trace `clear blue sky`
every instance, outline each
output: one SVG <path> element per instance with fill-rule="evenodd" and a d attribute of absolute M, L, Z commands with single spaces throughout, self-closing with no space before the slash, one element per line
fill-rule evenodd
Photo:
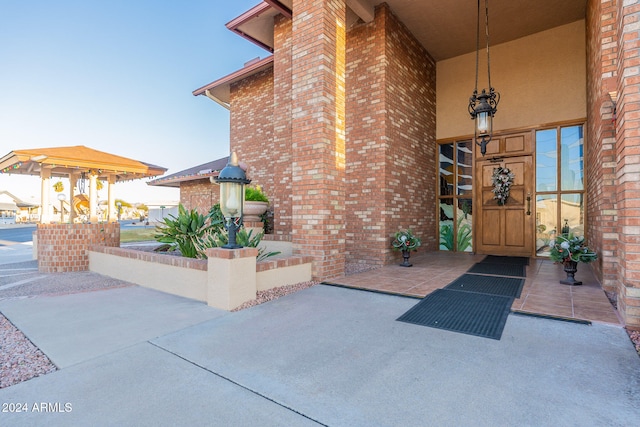
<path fill-rule="evenodd" d="M 193 97 L 192 91 L 242 67 L 245 62 L 258 56 L 264 58 L 269 53 L 226 29 L 225 24 L 261 1 L 255 0 L 0 0 L 0 157 L 15 149 L 82 145 L 165 167 L 173 173 L 229 154 L 229 112 L 206 97 Z M 146 186 L 146 180 L 116 185 L 116 196 L 130 202 L 178 199 L 178 190 Z M 38 178 L 0 175 L 0 190 L 7 190 L 26 200 L 40 195 Z"/>

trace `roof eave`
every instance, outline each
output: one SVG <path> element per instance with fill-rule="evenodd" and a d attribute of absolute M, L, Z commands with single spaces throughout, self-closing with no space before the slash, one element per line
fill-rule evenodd
<path fill-rule="evenodd" d="M 251 63 L 243 68 L 225 76 L 192 92 L 194 96 L 205 95 L 211 97 L 212 96 L 216 98 L 215 101 L 220 103 L 224 106 L 229 104 L 225 100 L 220 97 L 213 94 L 213 90 L 226 85 L 230 86 L 234 82 L 250 76 L 259 72 L 273 65 L 273 54 L 263 59 L 252 63 Z M 209 94 L 205 93 L 209 90 Z"/>

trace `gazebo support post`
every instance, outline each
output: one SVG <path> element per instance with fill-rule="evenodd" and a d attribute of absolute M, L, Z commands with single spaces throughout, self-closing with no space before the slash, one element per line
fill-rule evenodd
<path fill-rule="evenodd" d="M 76 213 L 74 207 L 75 186 L 77 185 L 78 175 L 73 173 L 69 175 L 69 188 L 70 186 L 69 193 L 70 191 L 69 200 L 69 223 L 73 224 L 75 223 Z"/>
<path fill-rule="evenodd" d="M 108 177 L 108 222 L 116 222 L 118 218 L 117 217 L 117 213 L 115 204 L 115 200 L 114 196 L 115 190 L 116 175 L 110 174 Z"/>
<path fill-rule="evenodd" d="M 98 210 L 97 187 L 97 175 L 90 172 L 89 177 L 89 201 L 90 217 L 89 219 L 90 223 L 97 223 L 98 221 L 97 208 Z"/>
<path fill-rule="evenodd" d="M 50 223 L 50 214 L 49 207 L 50 203 L 49 194 L 51 173 L 51 169 L 42 166 L 40 176 L 41 174 L 41 195 L 40 218 L 40 223 L 45 224 Z"/>

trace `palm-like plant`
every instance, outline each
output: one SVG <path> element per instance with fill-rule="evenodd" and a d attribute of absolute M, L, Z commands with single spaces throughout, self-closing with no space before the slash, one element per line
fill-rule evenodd
<path fill-rule="evenodd" d="M 195 209 L 188 211 L 180 203 L 177 217 L 171 215 L 163 219 L 164 224 L 156 226 L 157 234 L 153 237 L 158 241 L 166 244 L 173 250 L 178 249 L 184 257 L 195 258 L 204 258 L 204 254 L 198 251 L 198 245 L 200 241 L 217 230 L 214 224 L 209 221 L 209 215 L 206 216 L 198 213 Z"/>

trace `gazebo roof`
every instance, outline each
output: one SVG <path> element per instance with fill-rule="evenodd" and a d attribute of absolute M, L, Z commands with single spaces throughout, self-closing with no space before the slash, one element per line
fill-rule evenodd
<path fill-rule="evenodd" d="M 0 158 L 0 173 L 7 174 L 40 175 L 42 168 L 51 168 L 51 175 L 57 177 L 65 177 L 74 173 L 91 172 L 97 174 L 99 178 L 106 178 L 110 175 L 116 175 L 116 181 L 124 181 L 161 175 L 166 172 L 166 168 L 100 151 L 80 145 L 76 146 L 16 150 L 14 150 Z"/>

